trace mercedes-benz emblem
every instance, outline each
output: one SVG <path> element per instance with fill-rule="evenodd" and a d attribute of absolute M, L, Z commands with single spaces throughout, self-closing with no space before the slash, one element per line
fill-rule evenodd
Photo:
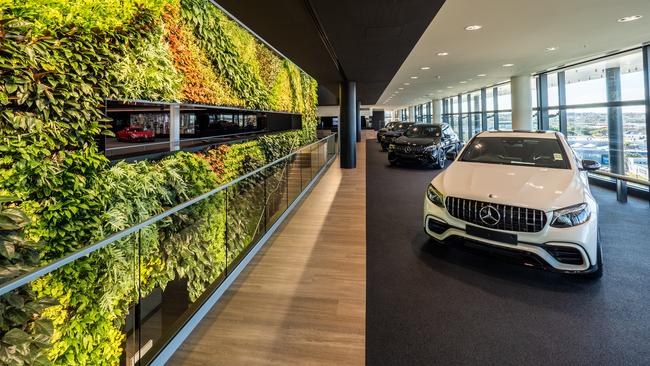
<path fill-rule="evenodd" d="M 411 147 L 409 146 L 408 146 L 405 148 L 405 152 L 408 153 L 412 152 L 411 151 Z"/>
<path fill-rule="evenodd" d="M 481 208 L 479 212 L 479 216 L 482 222 L 490 226 L 494 226 L 499 223 L 500 219 L 500 214 L 498 210 L 494 207 L 490 205 Z"/>

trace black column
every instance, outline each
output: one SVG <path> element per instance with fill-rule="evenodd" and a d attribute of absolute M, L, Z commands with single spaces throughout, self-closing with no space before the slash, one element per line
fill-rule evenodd
<path fill-rule="evenodd" d="M 644 80 L 645 91 L 645 95 L 646 129 L 646 142 L 647 140 L 647 134 L 650 133 L 650 46 L 647 45 L 643 47 Z M 650 181 L 650 169 L 647 176 Z M 647 161 L 650 161 L 650 156 L 647 156 Z"/>
<path fill-rule="evenodd" d="M 499 130 L 499 117 L 498 110 L 499 106 L 498 105 L 498 88 L 494 87 L 492 93 L 493 91 L 493 99 L 494 119 L 494 130 Z"/>
<path fill-rule="evenodd" d="M 461 141 L 467 141 L 469 140 L 464 140 L 463 133 L 463 129 L 462 122 L 463 118 L 462 113 L 462 96 L 458 94 L 457 100 L 458 98 L 458 134 L 460 138 Z"/>
<path fill-rule="evenodd" d="M 468 119 L 467 125 L 468 127 L 468 142 L 474 134 L 473 122 L 472 105 L 472 101 L 471 94 L 467 94 L 466 101 L 467 99 L 468 109 L 467 113 Z"/>
<path fill-rule="evenodd" d="M 340 129 L 340 166 L 347 169 L 356 168 L 356 127 L 357 123 L 356 112 L 356 83 L 351 81 L 345 81 L 340 84 Z"/>
<path fill-rule="evenodd" d="M 538 76 L 537 83 L 537 94 L 538 116 L 538 129 L 544 131 L 549 129 L 549 122 L 548 99 L 548 87 L 547 74 L 543 73 Z"/>
<path fill-rule="evenodd" d="M 624 145 L 622 117 L 622 108 L 619 106 L 614 107 L 610 106 L 607 113 L 608 119 L 609 157 L 610 171 L 617 174 L 625 175 Z M 621 99 L 621 78 L 620 67 L 612 67 L 606 69 L 606 77 L 607 99 L 609 103 L 614 102 L 619 102 Z M 617 179 L 617 198 L 619 202 L 627 202 L 627 184 L 623 181 Z"/>
<path fill-rule="evenodd" d="M 356 142 L 361 142 L 361 128 L 362 130 L 361 121 L 361 115 L 360 111 L 361 103 L 362 102 L 358 101 L 356 103 Z"/>
<path fill-rule="evenodd" d="M 557 73 L 558 83 L 558 92 L 559 114 L 559 124 L 560 132 L 566 136 L 568 136 L 568 128 L 566 106 L 566 89 L 565 72 L 561 71 Z"/>
<path fill-rule="evenodd" d="M 482 88 L 481 91 L 481 121 L 482 131 L 486 131 L 488 130 L 487 121 L 487 93 L 486 88 Z"/>

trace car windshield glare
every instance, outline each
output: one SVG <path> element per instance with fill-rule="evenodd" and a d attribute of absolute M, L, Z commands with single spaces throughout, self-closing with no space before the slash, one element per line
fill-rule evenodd
<path fill-rule="evenodd" d="M 568 169 L 567 157 L 562 147 L 557 139 L 516 137 L 476 137 L 465 150 L 460 160 L 467 162 L 487 163 L 562 169 Z"/>
<path fill-rule="evenodd" d="M 413 125 L 405 131 L 404 136 L 409 137 L 433 138 L 440 137 L 441 135 L 441 128 L 438 126 L 423 126 Z"/>

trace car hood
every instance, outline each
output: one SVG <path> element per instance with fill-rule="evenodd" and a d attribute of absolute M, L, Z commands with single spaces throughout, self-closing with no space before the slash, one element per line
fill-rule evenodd
<path fill-rule="evenodd" d="M 402 135 L 403 133 L 404 132 L 396 131 L 388 131 L 383 135 L 387 136 L 398 137 Z"/>
<path fill-rule="evenodd" d="M 424 145 L 429 146 L 427 145 L 437 144 L 440 142 L 440 138 L 417 138 L 411 137 L 411 138 L 404 136 L 402 136 L 395 140 L 395 143 L 399 144 L 410 145 Z"/>
<path fill-rule="evenodd" d="M 446 196 L 465 198 L 481 201 L 539 209 L 547 212 L 585 202 L 588 188 L 575 171 L 568 169 L 555 169 L 495 164 L 474 163 L 457 161 L 452 164 L 432 181 L 433 185 Z"/>

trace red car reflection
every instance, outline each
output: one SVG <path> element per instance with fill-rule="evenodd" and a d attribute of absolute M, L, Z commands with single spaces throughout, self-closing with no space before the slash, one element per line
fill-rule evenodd
<path fill-rule="evenodd" d="M 142 142 L 153 141 L 155 137 L 154 131 L 149 130 L 145 130 L 139 127 L 128 127 L 121 130 L 116 134 L 118 141 L 129 142 Z"/>

